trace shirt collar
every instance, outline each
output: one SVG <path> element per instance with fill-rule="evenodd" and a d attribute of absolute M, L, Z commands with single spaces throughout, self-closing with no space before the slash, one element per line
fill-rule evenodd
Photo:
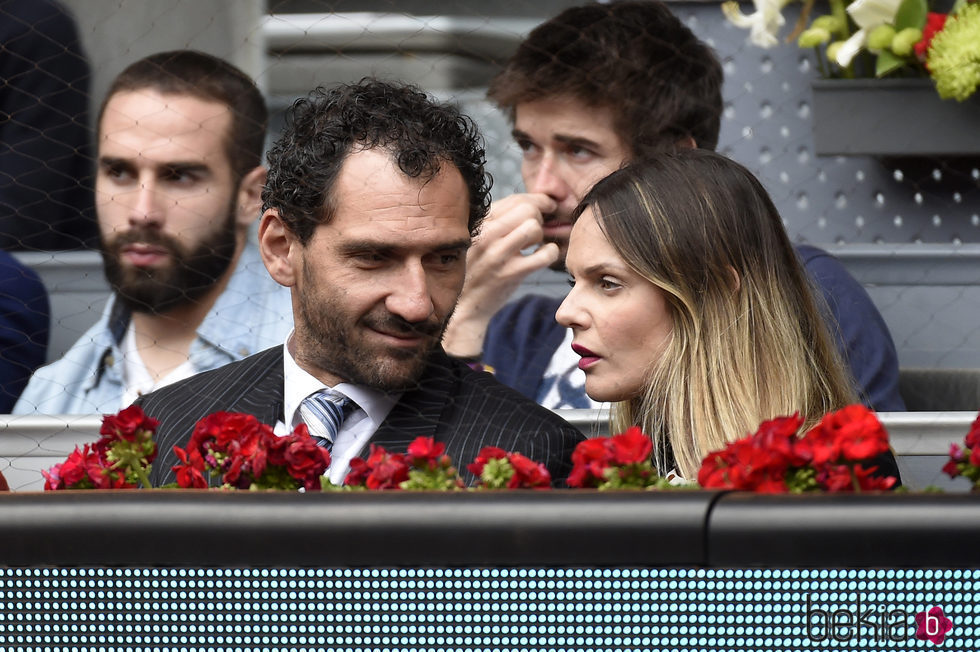
<path fill-rule="evenodd" d="M 298 366 L 288 346 L 293 335 L 291 331 L 283 346 L 284 374 L 284 420 L 290 431 L 302 421 L 299 412 L 300 403 L 309 395 L 328 387 L 328 386 Z M 351 383 L 340 383 L 332 387 L 355 402 L 360 409 L 364 411 L 371 422 L 371 432 L 378 428 L 401 397 L 401 393 L 389 393 Z"/>

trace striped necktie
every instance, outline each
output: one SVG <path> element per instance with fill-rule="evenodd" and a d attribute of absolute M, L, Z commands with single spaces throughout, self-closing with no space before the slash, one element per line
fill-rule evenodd
<path fill-rule="evenodd" d="M 347 397 L 333 389 L 327 388 L 305 398 L 301 403 L 299 410 L 300 414 L 312 437 L 317 440 L 317 445 L 326 448 L 331 449 L 342 423 L 356 407 L 356 404 Z"/>

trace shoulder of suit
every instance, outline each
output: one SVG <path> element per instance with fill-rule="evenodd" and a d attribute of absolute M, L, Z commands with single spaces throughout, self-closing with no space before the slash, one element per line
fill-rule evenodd
<path fill-rule="evenodd" d="M 186 379 L 164 387 L 141 397 L 137 403 L 143 406 L 152 405 L 159 401 L 164 402 L 175 396 L 185 396 L 191 393 L 197 393 L 217 383 L 227 383 L 229 379 L 236 378 L 246 379 L 259 373 L 264 374 L 269 371 L 281 371 L 282 363 L 282 345 L 278 345 L 242 359 L 214 369 L 200 372 Z"/>

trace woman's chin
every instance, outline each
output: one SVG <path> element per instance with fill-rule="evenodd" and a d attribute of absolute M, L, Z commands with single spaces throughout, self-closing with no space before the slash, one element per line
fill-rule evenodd
<path fill-rule="evenodd" d="M 585 386 L 586 394 L 594 401 L 604 403 L 608 403 L 624 401 L 636 395 L 636 392 L 629 393 L 616 388 L 611 388 L 602 386 L 590 388 L 588 381 Z"/>

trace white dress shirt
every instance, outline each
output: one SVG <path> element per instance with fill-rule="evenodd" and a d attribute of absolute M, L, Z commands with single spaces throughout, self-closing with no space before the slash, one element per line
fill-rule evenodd
<path fill-rule="evenodd" d="M 352 400 L 357 406 L 342 424 L 331 451 L 332 462 L 327 474 L 332 484 L 341 485 L 349 470 L 350 460 L 361 451 L 401 397 L 401 393 L 389 393 L 349 383 L 339 383 L 331 388 Z M 282 436 L 290 433 L 296 425 L 304 422 L 298 409 L 305 397 L 329 387 L 298 366 L 290 350 L 291 333 L 284 344 L 284 391 L 283 395 L 285 422 L 278 422 L 275 427 L 276 434 Z"/>

